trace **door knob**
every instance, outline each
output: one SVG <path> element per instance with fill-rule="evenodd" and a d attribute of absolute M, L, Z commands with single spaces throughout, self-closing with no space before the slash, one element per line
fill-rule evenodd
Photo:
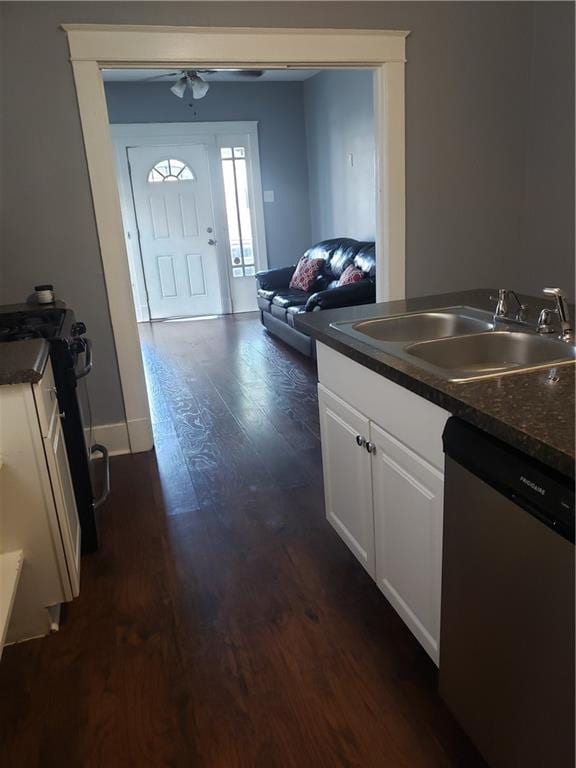
<path fill-rule="evenodd" d="M 212 246 L 216 245 L 217 241 L 215 239 L 211 238 L 209 239 L 208 240 L 208 244 Z"/>
<path fill-rule="evenodd" d="M 366 440 L 363 436 L 359 435 L 356 436 L 356 441 L 358 446 L 362 447 L 366 444 Z"/>
<path fill-rule="evenodd" d="M 371 442 L 367 441 L 365 445 L 367 452 L 373 455 L 376 451 L 375 445 Z"/>

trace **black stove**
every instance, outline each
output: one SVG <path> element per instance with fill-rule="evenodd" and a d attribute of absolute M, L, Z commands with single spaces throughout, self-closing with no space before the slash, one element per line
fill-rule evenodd
<path fill-rule="evenodd" d="M 50 339 L 57 336 L 62 325 L 66 309 L 56 309 L 36 310 L 33 309 L 0 314 L 0 342 L 15 341 L 38 338 Z"/>
<path fill-rule="evenodd" d="M 98 535 L 94 510 L 104 501 L 108 493 L 108 453 L 105 447 L 98 444 L 92 444 L 91 436 L 92 430 L 91 413 L 86 386 L 82 381 L 92 370 L 92 343 L 86 335 L 86 327 L 84 323 L 76 321 L 73 311 L 63 305 L 46 307 L 22 305 L 0 308 L 0 342 L 6 343 L 41 338 L 49 341 L 50 353 L 68 458 L 82 534 L 81 539 L 83 553 L 95 551 L 98 546 Z M 94 499 L 91 457 L 97 453 L 103 454 L 106 468 L 105 491 L 99 499 Z"/>

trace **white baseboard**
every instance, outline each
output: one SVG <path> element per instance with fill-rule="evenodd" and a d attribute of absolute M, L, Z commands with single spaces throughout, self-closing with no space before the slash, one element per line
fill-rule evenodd
<path fill-rule="evenodd" d="M 92 436 L 94 442 L 99 443 L 107 447 L 111 456 L 130 453 L 130 444 L 126 422 L 112 423 L 114 424 L 98 425 L 93 427 Z"/>
<path fill-rule="evenodd" d="M 152 427 L 149 417 L 148 418 L 132 419 L 127 422 L 127 428 L 128 432 L 130 449 L 132 453 L 136 453 L 150 451 L 154 447 Z"/>
<path fill-rule="evenodd" d="M 153 439 L 150 421 L 146 419 L 138 419 L 124 422 L 93 426 L 92 436 L 93 442 L 100 443 L 107 447 L 111 456 L 148 451 L 153 448 Z"/>

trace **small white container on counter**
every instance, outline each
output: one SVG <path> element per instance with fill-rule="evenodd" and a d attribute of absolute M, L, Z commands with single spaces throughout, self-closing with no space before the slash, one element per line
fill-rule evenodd
<path fill-rule="evenodd" d="M 54 303 L 55 299 L 55 295 L 53 289 L 53 285 L 49 284 L 44 284 L 42 285 L 38 285 L 34 287 L 35 294 L 35 298 L 38 304 L 50 304 Z"/>

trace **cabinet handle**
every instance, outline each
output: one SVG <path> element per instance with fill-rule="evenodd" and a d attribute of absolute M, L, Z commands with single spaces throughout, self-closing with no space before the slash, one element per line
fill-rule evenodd
<path fill-rule="evenodd" d="M 371 454 L 375 454 L 376 450 L 375 446 L 372 442 L 368 441 L 365 444 L 365 445 L 367 452 Z"/>
<path fill-rule="evenodd" d="M 366 445 L 366 440 L 363 436 L 359 435 L 356 436 L 356 441 L 358 446 L 362 447 Z"/>

